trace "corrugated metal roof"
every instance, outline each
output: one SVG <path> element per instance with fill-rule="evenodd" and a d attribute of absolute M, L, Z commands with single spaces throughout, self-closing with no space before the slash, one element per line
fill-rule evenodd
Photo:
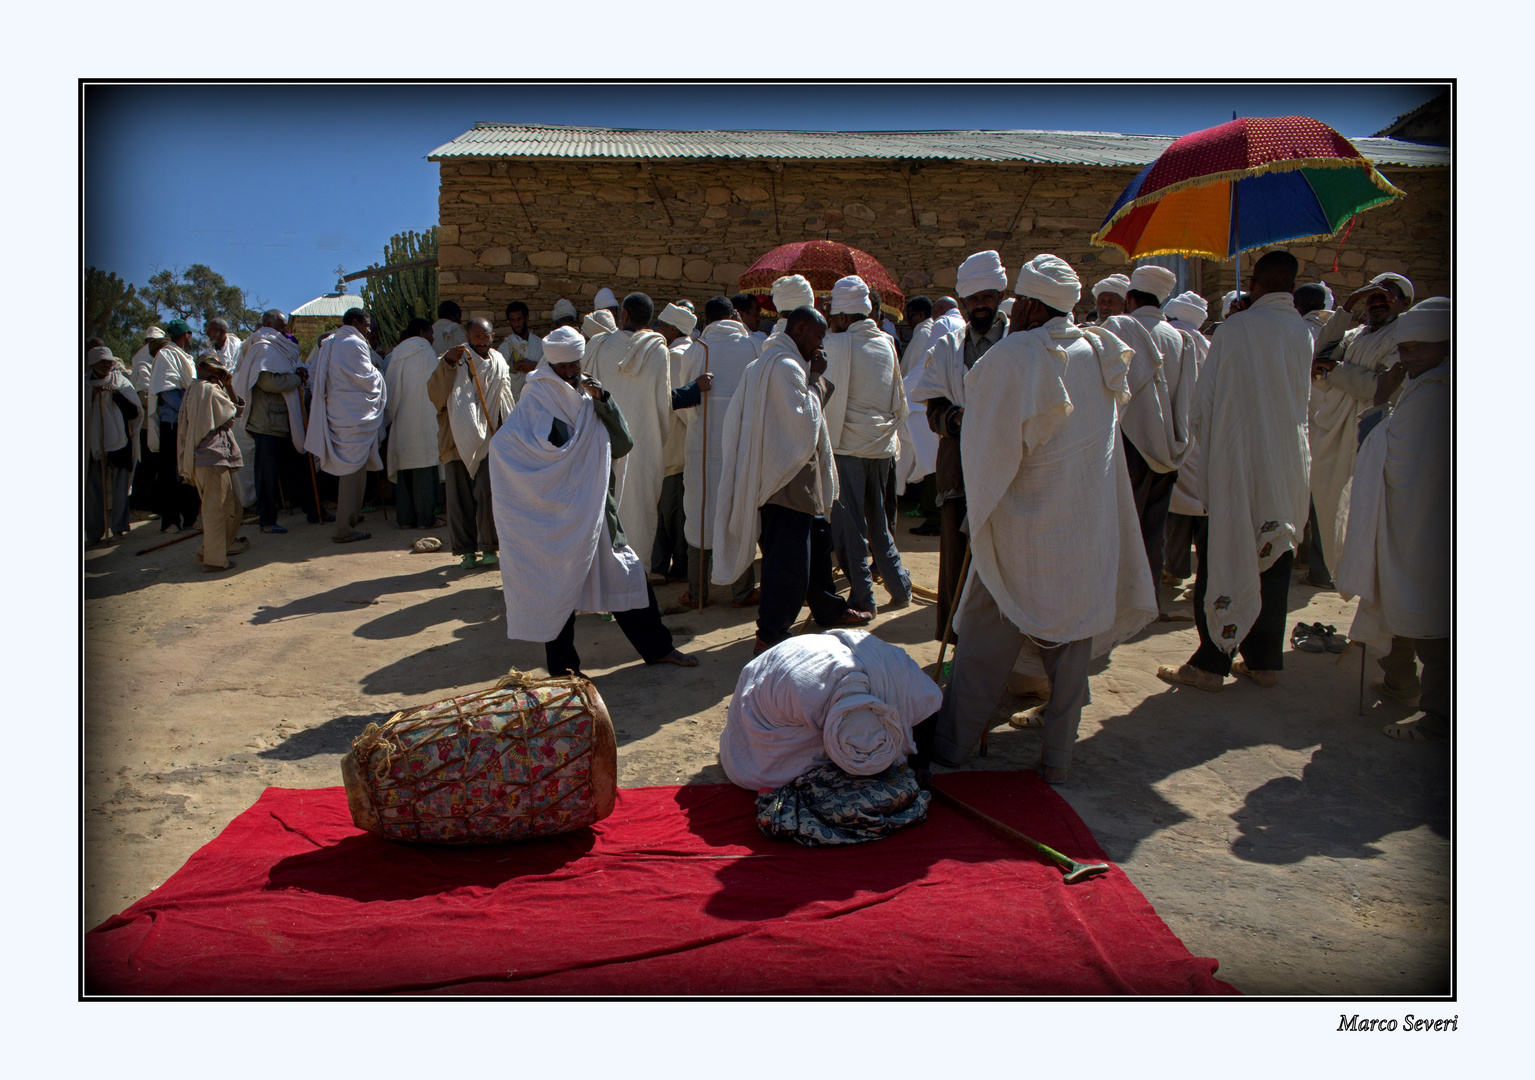
<path fill-rule="evenodd" d="M 329 293 L 310 301 L 290 313 L 290 317 L 299 316 L 341 317 L 349 309 L 367 307 L 364 298 L 358 295 Z"/>
<path fill-rule="evenodd" d="M 1012 162 L 1061 165 L 1142 166 L 1154 160 L 1173 141 L 1173 137 L 1095 132 L 1014 130 L 1010 131 L 821 132 L 760 131 L 683 131 L 599 128 L 481 122 L 468 132 L 430 152 L 428 159 L 553 157 L 615 159 L 719 158 L 788 159 L 908 159 Z M 1378 166 L 1442 167 L 1450 165 L 1449 149 L 1380 138 L 1357 138 L 1352 142 Z"/>

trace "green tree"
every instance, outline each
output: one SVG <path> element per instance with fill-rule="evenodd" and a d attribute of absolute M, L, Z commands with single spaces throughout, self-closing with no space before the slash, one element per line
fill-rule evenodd
<path fill-rule="evenodd" d="M 400 340 L 410 319 L 416 317 L 434 319 L 438 303 L 438 267 L 431 265 L 411 268 L 363 280 L 360 290 L 368 309 L 379 322 L 382 342 L 390 346 Z M 370 264 L 369 270 L 437 256 L 436 230 L 434 226 L 429 232 L 420 233 L 409 231 L 392 236 L 384 250 L 384 263 Z"/>
<path fill-rule="evenodd" d="M 153 275 L 141 293 L 161 310 L 168 311 L 192 324 L 199 330 L 213 317 L 222 317 L 227 321 L 232 332 L 242 335 L 259 327 L 261 312 L 247 305 L 247 296 L 244 290 L 230 284 L 220 275 L 204 264 L 194 264 L 185 270 L 163 269 Z"/>
<path fill-rule="evenodd" d="M 143 332 L 156 322 L 156 312 L 133 285 L 97 268 L 87 266 L 84 277 L 85 337 L 100 337 L 115 354 L 126 362 L 141 345 Z"/>

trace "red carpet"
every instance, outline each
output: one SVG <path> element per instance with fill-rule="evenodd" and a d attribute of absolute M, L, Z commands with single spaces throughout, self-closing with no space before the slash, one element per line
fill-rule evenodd
<path fill-rule="evenodd" d="M 1213 977 L 1217 961 L 1193 957 L 1120 870 L 1071 887 L 1033 853 L 935 800 L 929 821 L 882 840 L 841 849 L 809 849 L 766 839 L 754 827 L 752 794 L 730 785 L 623 789 L 613 816 L 587 831 L 512 845 L 465 849 L 406 846 L 363 834 L 351 824 L 342 789 L 270 789 L 155 892 L 85 935 L 86 993 L 110 995 L 304 995 L 410 993 L 549 995 L 1199 995 L 1237 992 Z M 1032 773 L 959 773 L 939 778 L 944 787 L 983 811 L 1081 860 L 1104 858 L 1090 832 L 1065 802 Z"/>

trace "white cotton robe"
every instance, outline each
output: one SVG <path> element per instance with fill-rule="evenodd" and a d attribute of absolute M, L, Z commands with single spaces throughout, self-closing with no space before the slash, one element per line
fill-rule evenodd
<path fill-rule="evenodd" d="M 961 432 L 973 560 L 966 590 L 979 578 L 1010 623 L 1037 641 L 1057 643 L 1093 638 L 1097 656 L 1155 619 L 1157 604 L 1119 439 L 1119 410 L 1130 397 L 1127 376 L 1132 349 L 1101 327 L 1078 327 L 1060 316 L 1033 330 L 1008 335 L 975 364 L 965 379 L 970 405 Z"/>
<path fill-rule="evenodd" d="M 558 635 L 573 611 L 617 612 L 649 605 L 646 570 L 629 546 L 615 548 L 606 526 L 605 507 L 613 462 L 610 433 L 596 415 L 591 399 L 566 384 L 544 363 L 528 376 L 522 400 L 490 441 L 489 457 L 493 509 L 498 535 L 518 538 L 519 556 L 500 561 L 509 639 L 548 643 Z M 558 448 L 548 440 L 556 416 L 570 429 L 570 438 Z"/>
<path fill-rule="evenodd" d="M 626 421 L 634 446 L 618 474 L 617 509 L 631 548 L 650 556 L 657 526 L 659 500 L 664 477 L 666 441 L 675 421 L 671 405 L 670 354 L 663 336 L 653 331 L 617 330 L 595 336 L 588 344 L 582 369 L 609 391 Z"/>
<path fill-rule="evenodd" d="M 1212 640 L 1223 652 L 1234 653 L 1256 620 L 1261 607 L 1259 575 L 1299 542 L 1309 511 L 1309 451 L 1307 441 L 1307 413 L 1310 389 L 1311 337 L 1289 293 L 1269 293 L 1217 327 L 1196 388 L 1191 425 L 1204 450 L 1196 493 L 1209 515 L 1206 616 Z"/>
<path fill-rule="evenodd" d="M 889 337 L 868 318 L 853 324 L 845 333 L 826 335 L 824 347 L 828 360 L 827 378 L 837 388 L 825 409 L 830 437 L 836 454 L 862 458 L 891 458 L 899 455 L 899 427 L 909 413 L 899 363 Z"/>
<path fill-rule="evenodd" d="M 316 455 L 320 468 L 334 476 L 345 476 L 365 469 L 382 470 L 383 464 L 378 453 L 386 392 L 384 377 L 373 364 L 371 349 L 365 337 L 353 326 L 343 325 L 318 347 L 311 361 L 309 383 L 312 399 L 306 427 L 304 449 Z"/>
<path fill-rule="evenodd" d="M 727 319 L 710 323 L 681 356 L 679 380 L 685 386 L 707 370 L 713 378 L 711 390 L 704 397 L 708 405 L 678 412 L 686 429 L 684 479 L 684 534 L 689 545 L 706 550 L 715 548 L 714 517 L 723 463 L 721 447 L 722 432 L 735 395 L 740 391 L 747 368 L 761 352 L 756 338 L 739 321 Z"/>
<path fill-rule="evenodd" d="M 749 662 L 740 674 L 720 739 L 719 754 L 724 772 L 733 783 L 750 790 L 774 789 L 829 761 L 851 775 L 874 775 L 901 761 L 915 750 L 911 729 L 939 709 L 943 692 L 904 650 L 860 630 L 835 630 L 790 638 Z"/>
<path fill-rule="evenodd" d="M 1451 364 L 1450 360 L 1406 383 L 1390 413 L 1374 427 L 1359 449 L 1353 481 L 1353 508 L 1335 579 L 1341 593 L 1360 597 L 1349 636 L 1387 653 L 1393 636 L 1429 639 L 1447 637 L 1451 631 L 1450 583 L 1451 561 Z"/>
<path fill-rule="evenodd" d="M 935 325 L 935 320 L 928 318 L 919 323 L 914 329 L 907 345 L 901 356 L 901 369 L 903 381 L 910 374 L 914 367 L 919 367 L 924 361 L 931 346 Z"/>
<path fill-rule="evenodd" d="M 1169 505 L 1169 512 L 1192 517 L 1205 516 L 1206 510 L 1197 495 L 1201 455 L 1199 443 L 1191 431 L 1188 452 L 1179 470 L 1178 478 Z M 1195 378 L 1194 389 L 1197 392 L 1197 381 L 1209 348 L 1210 340 L 1197 330 L 1188 330 L 1195 350 L 1194 357 Z M 1186 325 L 1177 328 L 1187 330 Z M 1192 409 L 1192 395 L 1189 403 Z"/>
<path fill-rule="evenodd" d="M 490 437 L 512 410 L 514 402 L 508 365 L 496 350 L 491 349 L 485 357 L 478 356 L 472 347 L 466 346 L 465 358 L 457 365 L 446 409 L 456 450 L 470 477 L 475 477 L 487 454 Z"/>
<path fill-rule="evenodd" d="M 246 405 L 242 412 L 242 421 L 248 414 L 254 386 L 261 372 L 266 371 L 279 375 L 296 374 L 299 368 L 299 346 L 274 329 L 263 327 L 254 332 L 246 342 L 233 380 L 236 393 Z M 290 429 L 290 437 L 297 452 L 304 453 L 305 431 L 305 420 L 300 389 L 296 387 L 283 395 Z"/>
<path fill-rule="evenodd" d="M 151 452 L 159 452 L 162 448 L 160 444 L 158 416 L 159 409 L 158 394 L 175 389 L 187 390 L 196 380 L 196 367 L 192 357 L 173 343 L 166 342 L 154 359 L 149 386 L 147 441 Z M 173 447 L 164 448 L 173 452 Z"/>
<path fill-rule="evenodd" d="M 1190 449 L 1189 413 L 1197 371 L 1194 342 L 1188 334 L 1171 326 L 1162 312 L 1152 305 L 1143 305 L 1130 314 L 1109 317 L 1099 324 L 1134 349 L 1128 379 L 1132 397 L 1121 417 L 1121 429 L 1153 471 L 1165 473 L 1180 469 Z"/>
<path fill-rule="evenodd" d="M 427 393 L 427 383 L 440 362 L 432 345 L 423 338 L 413 336 L 405 339 L 392 351 L 385 375 L 386 391 L 386 412 L 390 433 L 387 454 L 388 478 L 394 482 L 400 470 L 435 467 L 440 463 L 436 410 Z"/>
<path fill-rule="evenodd" d="M 792 338 L 777 333 L 769 338 L 761 356 L 747 367 L 740 387 L 732 398 L 723 426 L 720 453 L 722 468 L 714 518 L 715 543 L 712 582 L 726 586 L 738 579 L 755 557 L 760 530 L 760 508 L 814 459 L 814 491 L 817 513 L 824 516 L 838 496 L 838 480 L 831 443 L 818 392 L 808 385 L 808 368 Z"/>

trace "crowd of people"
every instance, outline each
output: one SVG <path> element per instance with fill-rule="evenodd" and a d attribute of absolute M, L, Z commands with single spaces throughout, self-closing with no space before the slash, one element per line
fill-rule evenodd
<path fill-rule="evenodd" d="M 599 290 L 587 315 L 560 299 L 546 334 L 533 333 L 526 303 L 507 305 L 503 330 L 444 301 L 435 323 L 415 318 L 387 354 L 369 312 L 353 308 L 305 361 L 279 310 L 242 342 L 214 319 L 196 356 L 186 321 L 150 328 L 130 362 L 88 342 L 84 519 L 88 542 L 127 533 L 131 488 L 149 496 L 165 531 L 202 526 L 202 569 L 223 572 L 251 541 L 239 535 L 248 507 L 261 533 L 283 533 L 278 508 L 295 504 L 312 524 L 333 520 L 335 543 L 355 543 L 370 473 L 391 480 L 399 529 L 445 529 L 461 568 L 499 567 L 510 638 L 543 643 L 550 675 L 580 675 L 573 625 L 579 612 L 610 614 L 646 664 L 697 665 L 674 646 L 653 586 L 686 580 L 681 604 L 756 610 L 754 658 L 740 676 L 721 746 L 728 773 L 747 785 L 833 760 L 851 773 L 960 764 L 977 754 L 1003 691 L 1025 685 L 1045 701 L 1011 722 L 1041 731 L 1040 774 L 1058 784 L 1068 777 L 1092 661 L 1166 613 L 1160 588 L 1191 576 L 1197 650 L 1156 675 L 1175 686 L 1217 693 L 1232 673 L 1273 688 L 1284 665 L 1288 591 L 1301 554 L 1307 583 L 1360 598 L 1350 635 L 1381 653 L 1380 694 L 1421 710 L 1386 733 L 1413 741 L 1449 738 L 1449 300 L 1417 300 L 1406 277 L 1383 273 L 1336 306 L 1325 284 L 1296 285 L 1297 260 L 1280 249 L 1256 259 L 1247 291 L 1224 296 L 1216 315 L 1167 268 L 1146 264 L 1096 282 L 1085 319 L 1082 281 L 1067 261 L 1042 253 L 1010 274 L 997 251 L 976 252 L 958 266 L 954 296 L 908 299 L 899 328 L 865 280 L 849 275 L 819 295 L 797 274 L 773 283 L 770 309 L 751 293 L 658 305 L 647 294 Z M 896 541 L 897 497 L 919 495 L 920 533 L 940 538 L 933 636 L 955 650 L 946 687 L 864 640 L 878 610 L 910 606 L 914 587 Z M 831 635 L 818 647 L 792 642 L 802 607 Z M 516 538 L 516 557 L 500 558 L 500 537 Z"/>

